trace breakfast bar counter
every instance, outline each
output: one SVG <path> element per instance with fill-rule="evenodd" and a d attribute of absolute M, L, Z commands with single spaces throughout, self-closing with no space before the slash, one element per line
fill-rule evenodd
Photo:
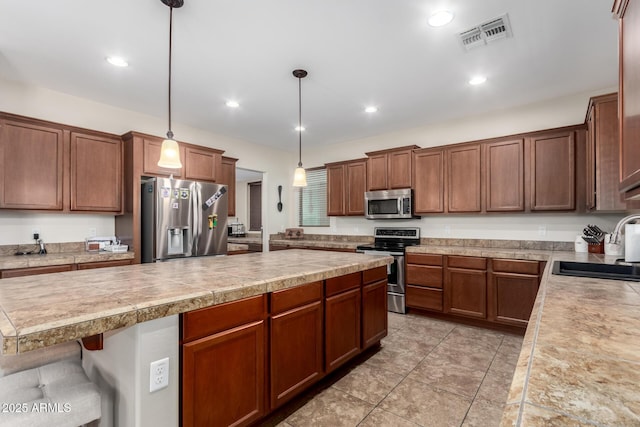
<path fill-rule="evenodd" d="M 86 337 L 148 321 L 222 303 L 386 265 L 392 261 L 391 257 L 309 250 L 289 250 L 267 253 L 255 253 L 229 257 L 204 257 L 180 259 L 161 263 L 135 265 L 102 269 L 75 271 L 5 279 L 0 282 L 0 331 L 2 342 L 0 348 L 1 354 L 16 354 Z"/>

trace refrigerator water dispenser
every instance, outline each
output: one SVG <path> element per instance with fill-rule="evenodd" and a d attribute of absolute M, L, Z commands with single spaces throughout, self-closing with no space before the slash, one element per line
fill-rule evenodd
<path fill-rule="evenodd" d="M 169 255 L 174 255 L 185 254 L 187 251 L 185 245 L 187 238 L 188 229 L 171 228 L 167 230 L 168 235 L 167 244 L 167 251 Z"/>

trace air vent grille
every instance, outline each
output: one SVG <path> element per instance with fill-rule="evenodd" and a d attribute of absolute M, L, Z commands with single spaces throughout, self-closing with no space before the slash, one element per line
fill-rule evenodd
<path fill-rule="evenodd" d="M 508 14 L 503 15 L 480 24 L 459 34 L 460 40 L 463 47 L 467 51 L 477 47 L 482 46 L 503 39 L 512 37 L 512 33 L 510 24 Z"/>

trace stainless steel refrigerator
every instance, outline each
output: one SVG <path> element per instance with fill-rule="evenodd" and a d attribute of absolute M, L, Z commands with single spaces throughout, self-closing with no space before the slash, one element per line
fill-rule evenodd
<path fill-rule="evenodd" d="M 227 210 L 228 204 L 227 185 L 166 178 L 151 178 L 142 183 L 141 208 L 142 262 L 151 262 L 192 256 L 227 255 Z"/>

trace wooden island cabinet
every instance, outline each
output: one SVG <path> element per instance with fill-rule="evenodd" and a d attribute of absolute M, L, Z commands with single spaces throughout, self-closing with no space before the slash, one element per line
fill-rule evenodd
<path fill-rule="evenodd" d="M 387 333 L 386 267 L 384 266 L 226 303 L 185 313 L 180 316 L 181 356 L 181 426 L 243 426 L 252 425 L 305 390 L 329 373 L 351 360 L 365 349 L 378 343 Z"/>

